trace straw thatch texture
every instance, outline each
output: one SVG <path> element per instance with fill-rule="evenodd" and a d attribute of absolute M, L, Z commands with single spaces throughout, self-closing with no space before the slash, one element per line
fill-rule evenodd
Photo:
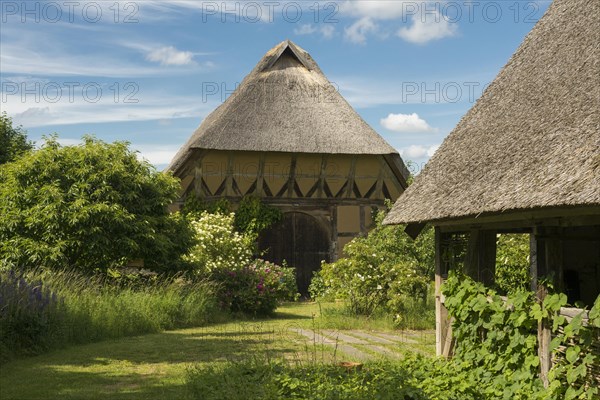
<path fill-rule="evenodd" d="M 487 90 L 446 139 L 413 184 L 397 202 L 387 218 L 386 223 L 413 223 L 519 210 L 569 206 L 600 206 L 600 1 L 576 0 L 555 0 Z"/>
<path fill-rule="evenodd" d="M 398 154 L 395 150 L 364 121 L 342 97 L 324 75 L 316 63 L 308 53 L 289 41 L 284 41 L 268 52 L 232 95 L 219 107 L 207 117 L 175 157 L 168 169 L 176 171 L 191 154 L 191 150 L 199 149 L 344 154 Z"/>

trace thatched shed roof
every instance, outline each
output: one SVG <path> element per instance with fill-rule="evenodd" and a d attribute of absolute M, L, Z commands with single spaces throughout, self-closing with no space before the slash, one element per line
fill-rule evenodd
<path fill-rule="evenodd" d="M 284 41 L 269 51 L 230 97 L 205 119 L 189 140 L 180 150 L 168 168 L 176 171 L 195 149 L 343 154 L 398 154 L 395 150 L 363 120 L 343 98 L 324 75 L 317 64 L 308 53 L 290 41 Z"/>
<path fill-rule="evenodd" d="M 386 219 L 387 223 L 416 223 L 497 214 L 512 211 L 574 206 L 600 206 L 600 1 L 574 0 L 555 0 L 506 65 L 476 103 L 445 140 L 412 185 L 400 198 Z"/>

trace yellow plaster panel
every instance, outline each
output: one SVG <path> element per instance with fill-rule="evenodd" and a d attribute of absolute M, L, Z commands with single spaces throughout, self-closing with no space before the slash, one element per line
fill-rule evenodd
<path fill-rule="evenodd" d="M 185 193 L 194 179 L 194 176 L 192 175 L 187 175 L 186 177 L 181 180 L 180 198 L 184 193 Z"/>
<path fill-rule="evenodd" d="M 338 232 L 347 233 L 356 233 L 360 232 L 360 206 L 337 206 L 337 228 Z"/>
<path fill-rule="evenodd" d="M 355 177 L 360 178 L 365 178 L 365 177 L 377 179 L 380 173 L 381 165 L 379 157 L 373 156 L 361 156 L 357 158 L 356 164 Z"/>

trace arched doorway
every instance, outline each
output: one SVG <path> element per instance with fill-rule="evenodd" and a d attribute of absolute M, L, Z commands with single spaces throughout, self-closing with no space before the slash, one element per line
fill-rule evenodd
<path fill-rule="evenodd" d="M 296 212 L 284 213 L 281 221 L 263 233 L 259 239 L 259 249 L 268 251 L 263 257 L 269 261 L 280 264 L 285 260 L 289 266 L 295 267 L 298 290 L 304 296 L 308 296 L 308 288 L 314 271 L 319 271 L 322 259 L 329 263 L 329 248 L 330 242 L 328 232 L 322 226 L 317 219 L 307 214 Z"/>

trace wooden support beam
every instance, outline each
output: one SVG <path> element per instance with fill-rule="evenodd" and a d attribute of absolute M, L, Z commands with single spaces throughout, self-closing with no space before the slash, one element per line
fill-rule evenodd
<path fill-rule="evenodd" d="M 361 233 L 365 233 L 367 232 L 366 223 L 366 212 L 365 207 L 366 206 L 362 205 L 360 207 L 360 231 Z"/>
<path fill-rule="evenodd" d="M 335 205 L 330 208 L 331 210 L 331 228 L 332 226 L 331 234 L 331 241 L 332 245 L 330 253 L 331 253 L 331 262 L 334 262 L 338 260 L 338 242 L 337 219 L 337 206 Z"/>
<path fill-rule="evenodd" d="M 479 238 L 479 244 L 478 248 L 479 252 L 478 263 L 478 280 L 488 286 L 492 285 L 495 280 L 496 254 L 497 247 L 496 236 L 496 232 L 492 231 L 481 231 Z"/>
<path fill-rule="evenodd" d="M 399 177 L 397 173 L 393 172 L 398 169 L 396 167 L 392 168 L 392 165 L 388 163 L 389 159 L 384 156 L 384 164 L 383 168 L 384 170 L 383 179 L 388 178 L 388 182 L 391 181 L 398 193 L 401 194 L 405 191 L 406 187 L 407 187 L 403 177 L 401 176 Z M 392 162 L 394 161 L 389 161 Z"/>
<path fill-rule="evenodd" d="M 530 233 L 530 271 L 531 287 L 531 291 L 537 292 L 538 280 L 539 273 L 538 272 L 538 241 L 537 237 L 534 232 Z"/>
<path fill-rule="evenodd" d="M 552 276 L 555 290 L 558 292 L 564 292 L 563 253 L 563 244 L 560 238 L 561 230 L 560 228 L 546 228 L 546 232 L 554 235 L 553 236 L 544 240 L 545 244 L 546 272 L 548 276 Z"/>
<path fill-rule="evenodd" d="M 323 154 L 321 160 L 321 170 L 320 168 L 318 187 L 317 194 L 317 198 L 322 198 L 323 196 L 325 180 L 327 175 L 327 168 L 328 156 L 325 154 Z"/>
<path fill-rule="evenodd" d="M 206 153 L 202 152 L 197 154 L 197 156 L 194 162 L 194 171 L 193 169 L 194 177 L 194 193 L 197 198 L 202 198 L 208 196 L 209 194 L 205 192 L 202 184 L 203 174 L 203 170 L 202 161 Z"/>
<path fill-rule="evenodd" d="M 202 166 L 201 162 L 199 162 L 195 165 L 194 170 L 194 189 L 195 197 L 198 199 L 204 197 L 204 192 L 202 186 L 202 176 L 203 178 L 202 170 Z"/>
<path fill-rule="evenodd" d="M 447 323 L 447 331 L 445 336 L 443 348 L 442 353 L 443 358 L 448 358 L 452 356 L 453 352 L 453 342 L 454 344 L 452 329 L 453 318 L 450 318 L 448 322 Z"/>
<path fill-rule="evenodd" d="M 258 197 L 262 197 L 264 193 L 263 187 L 264 181 L 264 177 L 265 157 L 265 153 L 261 153 L 259 157 L 259 162 L 257 174 L 257 183 L 256 187 L 255 192 Z"/>
<path fill-rule="evenodd" d="M 233 152 L 229 152 L 227 158 L 227 162 L 225 189 L 225 195 L 228 197 L 236 196 L 235 195 L 233 188 L 233 171 L 234 159 Z"/>
<path fill-rule="evenodd" d="M 353 194 L 355 181 L 356 169 L 357 157 L 355 154 L 351 159 L 351 164 L 348 179 L 348 183 L 347 187 L 346 196 L 347 198 L 351 198 L 354 197 Z"/>
<path fill-rule="evenodd" d="M 442 254 L 443 250 L 442 241 L 442 235 L 439 228 L 435 227 L 435 290 L 436 325 L 436 355 L 442 356 L 443 352 L 444 340 L 446 335 L 445 326 L 445 322 L 444 307 L 441 300 L 441 286 L 443 282 L 442 273 Z"/>
<path fill-rule="evenodd" d="M 479 248 L 479 238 L 480 230 L 471 230 L 469 234 L 469 238 L 464 262 L 464 273 L 468 276 L 472 278 L 477 281 L 478 277 Z"/>
<path fill-rule="evenodd" d="M 375 198 L 382 199 L 385 197 L 382 193 L 383 184 L 384 178 L 384 172 L 387 167 L 387 163 L 382 155 L 380 158 L 380 167 L 378 176 L 376 184 L 375 197 Z"/>
<path fill-rule="evenodd" d="M 290 166 L 289 176 L 287 184 L 287 197 L 292 197 L 294 192 L 294 187 L 296 176 L 297 155 L 293 153 Z"/>
<path fill-rule="evenodd" d="M 536 256 L 535 264 L 536 268 L 536 295 L 538 303 L 542 303 L 548 294 L 548 288 L 538 279 L 541 277 L 552 278 L 554 287 L 556 291 L 562 291 L 563 284 L 562 273 L 563 266 L 562 249 L 562 241 L 558 238 L 561 229 L 554 227 L 536 227 L 533 240 Z M 547 317 L 538 322 L 538 355 L 540 363 L 540 378 L 546 387 L 549 385 L 548 374 L 552 366 L 550 346 L 551 338 L 551 320 Z"/>
<path fill-rule="evenodd" d="M 538 322 L 538 355 L 540 362 L 540 377 L 545 387 L 548 387 L 549 381 L 548 374 L 552 366 L 551 359 L 550 343 L 551 341 L 551 332 L 549 320 L 545 318 Z M 543 302 L 548 293 L 547 288 L 543 285 L 538 285 L 537 296 L 537 300 L 540 304 Z"/>

